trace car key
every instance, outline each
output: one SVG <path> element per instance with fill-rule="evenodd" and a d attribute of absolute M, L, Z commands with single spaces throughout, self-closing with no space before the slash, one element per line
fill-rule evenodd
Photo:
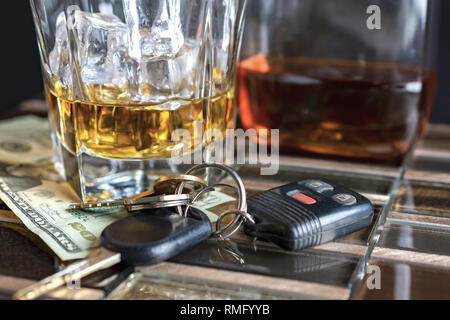
<path fill-rule="evenodd" d="M 251 197 L 247 201 L 249 213 L 253 216 L 255 223 L 245 223 L 244 230 L 246 234 L 256 238 L 272 242 L 283 248 L 292 251 L 303 249 L 321 244 L 360 230 L 370 226 L 373 218 L 373 207 L 370 201 L 359 193 L 324 179 L 310 179 L 276 188 Z"/>
<path fill-rule="evenodd" d="M 167 260 L 187 249 L 209 238 L 212 233 L 211 223 L 207 216 L 199 209 L 191 207 L 186 218 L 167 208 L 149 210 L 143 213 L 127 217 L 110 225 L 102 232 L 100 240 L 101 247 L 92 251 L 86 259 L 71 265 L 67 268 L 26 288 L 19 290 L 12 298 L 17 299 L 34 299 L 67 283 L 78 280 L 90 274 L 110 267 L 122 261 L 130 265 L 151 265 Z"/>
<path fill-rule="evenodd" d="M 104 208 L 109 209 L 117 207 L 126 207 L 129 212 L 136 211 L 147 209 L 182 206 L 190 204 L 192 197 L 188 194 L 178 194 L 176 195 L 164 195 L 124 200 L 109 201 L 97 202 L 77 203 L 71 204 L 67 207 L 67 210 L 90 209 L 94 211 L 99 208 Z"/>
<path fill-rule="evenodd" d="M 199 177 L 193 175 L 179 174 L 177 175 L 164 176 L 155 181 L 153 189 L 131 197 L 124 199 L 125 200 L 137 199 L 150 196 L 175 194 L 176 189 L 180 183 L 184 183 L 183 193 L 187 194 L 188 193 L 195 192 L 199 191 L 207 186 L 207 184 L 205 180 Z"/>
<path fill-rule="evenodd" d="M 190 200 L 189 193 L 203 188 L 207 185 L 205 181 L 197 176 L 189 175 L 173 175 L 171 176 L 164 176 L 155 181 L 154 188 L 139 194 L 120 200 L 119 200 L 79 203 L 73 203 L 68 206 L 68 210 L 73 210 L 84 209 L 91 210 L 95 212 L 99 209 L 110 209 L 120 207 L 125 207 L 130 211 L 163 207 L 170 207 L 182 205 L 187 205 Z M 183 182 L 185 186 L 183 189 L 184 194 L 174 195 L 177 186 Z"/>

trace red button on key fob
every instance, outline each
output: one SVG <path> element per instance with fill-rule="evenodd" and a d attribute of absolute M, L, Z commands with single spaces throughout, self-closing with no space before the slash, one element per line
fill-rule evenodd
<path fill-rule="evenodd" d="M 290 196 L 292 197 L 304 204 L 308 205 L 312 205 L 317 203 L 317 200 L 302 193 L 297 193 Z"/>

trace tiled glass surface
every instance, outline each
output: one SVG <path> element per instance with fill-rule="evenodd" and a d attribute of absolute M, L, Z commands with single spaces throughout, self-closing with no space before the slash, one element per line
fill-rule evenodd
<path fill-rule="evenodd" d="M 426 134 L 423 138 L 418 144 L 416 155 L 428 154 L 428 159 L 430 154 L 434 153 L 437 154 L 444 154 L 450 151 L 450 126 L 446 125 L 433 124 L 428 126 Z"/>
<path fill-rule="evenodd" d="M 358 264 L 361 258 L 353 256 L 334 253 L 330 253 L 311 250 L 307 250 L 293 253 L 285 251 L 274 246 L 259 244 L 254 247 L 249 243 L 236 242 L 223 244 L 216 241 L 207 241 L 177 256 L 172 261 L 178 263 L 196 265 L 236 271 L 247 273 L 264 275 L 273 277 L 304 281 L 341 287 L 347 287 Z"/>
<path fill-rule="evenodd" d="M 176 257 L 173 262 L 181 263 L 225 270 L 236 271 L 249 274 L 257 274 L 282 279 L 287 279 L 336 288 L 344 292 L 351 287 L 367 252 L 367 245 L 378 217 L 387 202 L 391 188 L 397 174 L 396 170 L 388 171 L 388 174 L 382 174 L 385 168 L 370 170 L 356 165 L 330 161 L 321 161 L 321 166 L 310 167 L 307 158 L 281 167 L 280 174 L 273 176 L 261 176 L 258 167 L 242 167 L 240 173 L 244 180 L 249 195 L 290 182 L 313 178 L 319 178 L 324 177 L 334 182 L 347 186 L 368 196 L 374 203 L 376 208 L 375 217 L 371 227 L 335 241 L 334 246 L 323 248 L 314 248 L 295 253 L 287 252 L 271 244 L 260 242 L 254 242 L 240 231 L 234 238 L 233 242 L 225 244 L 214 241 L 208 241 Z M 104 276 L 93 276 L 89 279 L 85 280 L 83 284 L 95 287 L 103 279 L 114 276 L 114 273 L 108 273 Z M 119 292 L 117 294 L 124 298 L 128 295 Z M 51 266 L 50 270 L 54 270 L 59 266 Z"/>
<path fill-rule="evenodd" d="M 446 177 L 446 175 L 450 173 L 450 163 L 449 158 L 450 154 L 441 150 L 441 152 L 439 153 L 431 151 L 428 149 L 418 149 L 417 153 L 412 161 L 409 174 L 408 175 L 413 179 L 419 177 L 421 172 L 426 172 L 429 174 L 422 179 L 430 179 L 430 173 L 434 177 L 439 174 L 442 177 Z M 437 182 L 441 182 L 445 181 L 448 182 L 448 180 L 439 179 Z"/>
<path fill-rule="evenodd" d="M 406 213 L 435 216 L 450 218 L 450 184 L 446 184 L 437 182 L 430 182 L 422 181 L 420 182 L 407 180 L 403 182 L 398 192 L 393 208 L 392 212 Z"/>
<path fill-rule="evenodd" d="M 388 214 L 386 222 L 382 227 L 382 232 L 371 255 L 372 259 L 369 264 L 379 266 L 381 270 L 381 290 L 370 290 L 367 285 L 368 275 L 354 287 L 351 298 L 360 299 L 450 299 L 450 146 L 450 126 L 431 126 L 418 147 L 398 191 L 393 197 L 393 205 Z"/>
<path fill-rule="evenodd" d="M 361 165 L 341 162 L 295 158 L 282 158 L 280 172 L 277 176 L 260 176 L 260 168 L 253 166 L 241 167 L 240 171 L 250 195 L 290 182 L 321 177 L 349 187 L 369 197 L 375 205 L 375 218 L 371 227 L 322 246 L 294 253 L 284 251 L 273 245 L 259 241 L 254 242 L 241 232 L 234 237 L 232 242 L 220 243 L 208 241 L 176 257 L 172 262 L 204 267 L 210 270 L 228 270 L 248 275 L 259 275 L 276 279 L 315 284 L 322 288 L 335 288 L 341 293 L 351 289 L 349 297 L 356 299 L 393 299 L 450 298 L 450 127 L 432 127 L 421 143 L 398 191 L 395 187 L 401 172 L 400 168 Z M 187 274 L 175 276 L 138 272 L 126 280 L 110 298 L 150 299 L 155 298 L 176 298 L 180 291 L 189 291 L 192 297 L 243 298 L 288 298 L 292 296 L 266 291 L 249 286 L 245 287 L 200 280 Z M 5 215 L 0 225 L 0 238 L 9 239 L 9 246 L 0 248 L 0 272 L 22 277 L 37 278 L 46 275 L 59 267 L 58 261 L 40 240 L 28 234 L 25 228 L 11 221 L 11 216 Z M 361 267 L 369 260 L 372 265 L 378 265 L 382 272 L 382 290 L 369 290 L 364 279 L 358 280 L 365 272 Z M 43 265 L 39 274 L 20 273 L 27 259 L 38 266 Z M 9 268 L 1 263 L 4 256 L 19 268 Z M 298 295 L 294 298 L 309 298 Z M 0 209 L 6 211 L 6 206 Z"/>
<path fill-rule="evenodd" d="M 393 224 L 388 223 L 384 226 L 384 230 L 378 244 L 379 247 L 413 251 L 442 255 L 450 255 L 450 228 L 440 227 L 433 225 L 422 224 L 418 223 L 413 225 L 406 223 Z"/>
<path fill-rule="evenodd" d="M 450 126 L 436 125 L 429 127 L 426 135 L 419 144 L 414 156 L 397 193 L 395 199 L 393 206 L 389 213 L 387 221 L 393 224 L 405 224 L 412 227 L 395 227 L 392 229 L 400 229 L 404 231 L 406 236 L 411 233 L 418 236 L 421 235 L 441 234 L 444 239 L 450 227 Z M 396 232 L 388 229 L 387 233 L 393 234 Z M 387 235 L 383 238 L 393 237 Z"/>
<path fill-rule="evenodd" d="M 450 269 L 433 267 L 413 263 L 409 263 L 398 261 L 387 261 L 374 259 L 370 261 L 370 265 L 379 267 L 380 275 L 380 289 L 374 288 L 377 280 L 373 277 L 374 273 L 367 274 L 361 282 L 354 299 L 363 299 L 372 300 L 377 299 L 390 300 L 394 299 L 397 300 L 450 299 Z"/>
<path fill-rule="evenodd" d="M 22 224 L 2 221 L 5 215 L 0 212 L 0 243 L 3 243 L 0 247 L 0 276 L 7 276 L 35 280 L 40 280 L 60 270 L 64 266 L 43 241 L 37 236 L 31 232 Z M 103 270 L 81 280 L 81 285 L 86 288 L 98 288 L 103 290 L 107 293 L 117 286 L 119 282 L 123 281 L 132 270 L 127 266 L 121 264 L 116 266 Z"/>
<path fill-rule="evenodd" d="M 349 168 L 347 163 L 328 161 L 330 162 L 322 161 L 324 167 L 320 168 L 308 168 L 302 167 L 303 159 L 298 159 L 296 163 L 297 167 L 292 164 L 289 166 L 281 166 L 279 172 L 274 176 L 261 176 L 259 167 L 246 166 L 240 169 L 239 173 L 246 183 L 252 188 L 260 188 L 264 189 L 265 184 L 275 186 L 307 179 L 324 178 L 343 185 L 364 194 L 383 197 L 388 195 L 397 172 L 390 172 L 395 176 L 382 176 L 383 168 L 374 167 L 372 172 L 369 167 L 361 167 L 357 165 L 351 165 Z M 379 170 L 380 175 L 374 175 L 373 172 L 377 172 Z"/>
<path fill-rule="evenodd" d="M 443 184 L 450 184 L 450 126 L 444 125 L 433 125 L 428 128 L 427 133 L 418 145 L 415 155 L 405 176 L 406 181 L 425 182 L 426 185 Z"/>
<path fill-rule="evenodd" d="M 37 280 L 50 275 L 57 270 L 57 261 L 49 248 L 35 235 L 26 229 L 24 225 L 6 222 L 0 222 L 0 275 L 10 276 Z"/>
<path fill-rule="evenodd" d="M 108 297 L 109 300 L 262 300 L 281 300 L 304 299 L 309 297 L 291 293 L 289 294 L 280 291 L 264 290 L 259 288 L 246 286 L 235 286 L 217 281 L 208 281 L 182 276 L 178 276 L 162 274 L 136 272 L 125 281 L 114 291 Z"/>
<path fill-rule="evenodd" d="M 324 178 L 353 189 L 369 197 L 375 205 L 375 213 L 372 226 L 366 229 L 336 240 L 332 244 L 330 251 L 328 245 L 325 251 L 320 247 L 293 253 L 285 251 L 271 244 L 258 241 L 254 242 L 242 232 L 233 237 L 232 242 L 224 245 L 215 241 L 207 241 L 176 257 L 172 262 L 236 271 L 253 274 L 260 274 L 273 277 L 303 281 L 315 284 L 327 285 L 338 288 L 350 288 L 360 271 L 360 266 L 364 261 L 375 224 L 388 201 L 392 187 L 399 170 L 390 168 L 384 176 L 385 168 L 373 167 L 374 171 L 358 165 L 331 161 L 321 161 L 321 167 L 306 167 L 308 159 L 297 159 L 297 162 L 282 165 L 279 173 L 275 176 L 260 176 L 260 168 L 248 166 L 240 168 L 239 172 L 245 183 L 249 196 L 259 192 L 291 182 L 314 178 Z"/>

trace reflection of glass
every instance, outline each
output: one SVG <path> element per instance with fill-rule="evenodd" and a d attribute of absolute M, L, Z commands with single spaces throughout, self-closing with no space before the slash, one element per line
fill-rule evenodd
<path fill-rule="evenodd" d="M 242 124 L 246 128 L 280 128 L 280 147 L 286 152 L 296 152 L 394 164 L 399 164 L 411 148 L 418 132 L 422 133 L 431 109 L 436 85 L 436 72 L 434 64 L 435 25 L 437 21 L 436 9 L 438 1 L 407 0 L 403 1 L 391 0 L 375 2 L 379 5 L 373 8 L 373 1 L 349 0 L 338 1 L 320 0 L 250 0 L 244 37 L 241 63 L 239 69 L 239 101 Z M 378 21 L 381 29 L 374 29 Z"/>
<path fill-rule="evenodd" d="M 306 294 L 300 294 L 297 292 L 272 290 L 264 288 L 260 286 L 243 285 L 224 282 L 219 277 L 215 282 L 209 279 L 195 278 L 188 274 L 184 276 L 174 275 L 163 273 L 156 273 L 144 268 L 133 274 L 110 294 L 107 298 L 109 300 L 288 300 L 292 299 L 297 300 L 311 297 Z"/>
<path fill-rule="evenodd" d="M 221 255 L 217 251 L 223 249 L 222 245 L 216 241 L 206 241 L 176 256 L 171 261 L 179 264 L 194 265 L 217 268 L 253 274 L 260 274 L 275 277 L 325 284 L 342 287 L 347 286 L 360 261 L 361 257 L 310 250 L 305 250 L 293 253 L 285 251 L 276 247 L 259 242 L 255 246 L 251 243 L 251 239 L 242 240 L 231 240 L 234 245 L 233 252 L 239 254 L 236 256 L 225 255 L 223 250 Z M 244 263 L 240 263 L 239 259 L 242 259 Z"/>
<path fill-rule="evenodd" d="M 245 1 L 241 0 L 210 1 L 204 0 L 71 0 L 62 2 L 55 0 L 31 0 L 43 66 L 44 82 L 50 110 L 50 119 L 55 150 L 56 166 L 69 180 L 75 175 L 74 183 L 81 183 L 81 193 L 85 201 L 94 198 L 120 198 L 148 189 L 156 176 L 178 171 L 170 160 L 172 152 L 178 150 L 193 150 L 198 138 L 196 123 L 200 123 L 201 129 L 215 129 L 223 131 L 234 124 L 234 94 L 236 58 L 239 48 L 241 19 Z M 172 141 L 172 134 L 178 129 L 185 129 L 190 135 L 190 140 Z"/>

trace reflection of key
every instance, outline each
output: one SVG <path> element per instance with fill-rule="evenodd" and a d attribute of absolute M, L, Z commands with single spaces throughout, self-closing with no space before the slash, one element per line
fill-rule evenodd
<path fill-rule="evenodd" d="M 195 208 L 190 208 L 188 217 L 183 217 L 174 211 L 163 209 L 156 209 L 149 212 L 127 217 L 112 224 L 103 231 L 100 240 L 102 247 L 91 252 L 87 259 L 71 265 L 66 269 L 26 288 L 19 290 L 12 298 L 17 299 L 35 299 L 67 283 L 76 281 L 88 275 L 103 269 L 108 268 L 122 261 L 130 265 L 151 265 L 167 260 L 187 249 L 209 238 L 212 232 L 211 222 L 203 212 Z"/>
<path fill-rule="evenodd" d="M 106 269 L 120 262 L 121 260 L 120 253 L 116 253 L 103 248 L 93 250 L 87 259 L 70 265 L 65 269 L 34 284 L 18 291 L 14 294 L 13 299 L 24 300 L 33 300 L 64 285 L 64 284 L 74 282 L 94 272 Z"/>

